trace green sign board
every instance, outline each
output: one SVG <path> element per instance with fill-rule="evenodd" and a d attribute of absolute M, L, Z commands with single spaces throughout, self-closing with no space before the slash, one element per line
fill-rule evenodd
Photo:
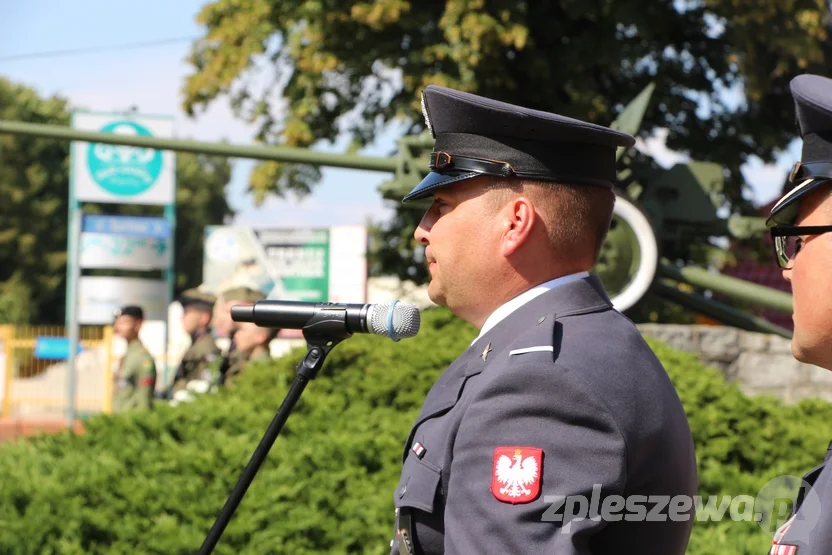
<path fill-rule="evenodd" d="M 266 229 L 256 230 L 248 228 L 223 226 L 208 226 L 205 233 L 205 256 L 203 276 L 204 285 L 215 292 L 239 286 L 247 286 L 261 291 L 270 298 L 311 302 L 327 302 L 330 298 L 331 268 L 330 229 Z"/>

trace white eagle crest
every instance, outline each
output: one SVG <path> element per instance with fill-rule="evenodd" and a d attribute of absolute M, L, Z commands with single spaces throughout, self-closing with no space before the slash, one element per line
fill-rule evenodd
<path fill-rule="evenodd" d="M 512 464 L 512 459 L 505 455 L 501 455 L 497 462 L 496 475 L 498 482 L 505 485 L 499 489 L 500 494 L 506 494 L 512 497 L 531 494 L 531 490 L 527 489 L 526 485 L 534 483 L 538 476 L 538 463 L 532 455 L 522 459 L 521 451 L 517 450 L 513 457 L 514 461 Z"/>

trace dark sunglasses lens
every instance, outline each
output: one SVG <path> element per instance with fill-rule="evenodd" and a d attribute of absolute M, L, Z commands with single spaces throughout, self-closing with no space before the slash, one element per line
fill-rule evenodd
<path fill-rule="evenodd" d="M 786 268 L 790 267 L 795 257 L 799 252 L 802 242 L 802 238 L 793 236 L 779 236 L 774 238 L 778 261 L 782 268 Z"/>

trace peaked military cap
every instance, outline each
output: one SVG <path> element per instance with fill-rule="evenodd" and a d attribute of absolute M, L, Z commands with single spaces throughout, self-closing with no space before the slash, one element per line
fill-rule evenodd
<path fill-rule="evenodd" d="M 551 113 L 534 110 L 435 85 L 430 85 L 422 92 L 422 110 L 427 128 L 436 141 L 430 159 L 431 172 L 409 193 L 403 198 L 403 202 L 426 198 L 436 190 L 481 175 L 538 179 L 580 185 L 614 186 L 615 180 L 616 148 L 634 146 L 635 137 L 605 127 Z"/>
<path fill-rule="evenodd" d="M 832 176 L 832 80 L 816 75 L 805 74 L 796 77 L 789 83 L 794 102 L 797 122 L 803 142 L 801 159 L 795 163 L 789 176 L 789 182 L 794 185 L 774 206 L 767 221 L 767 225 L 792 225 L 797 217 L 800 199 L 819 187 L 831 184 Z"/>
<path fill-rule="evenodd" d="M 216 297 L 213 295 L 198 288 L 192 288 L 183 292 L 180 298 L 180 303 L 183 307 L 191 307 L 210 312 L 211 312 L 216 301 Z"/>
<path fill-rule="evenodd" d="M 129 316 L 140 320 L 144 320 L 144 315 L 143 310 L 140 306 L 132 305 L 126 305 L 117 309 L 114 313 L 114 317 L 117 318 L 120 316 Z"/>
<path fill-rule="evenodd" d="M 242 287 L 236 287 L 223 292 L 221 295 L 224 301 L 235 301 L 247 303 L 251 303 L 263 300 L 267 297 L 261 292 L 248 287 Z"/>

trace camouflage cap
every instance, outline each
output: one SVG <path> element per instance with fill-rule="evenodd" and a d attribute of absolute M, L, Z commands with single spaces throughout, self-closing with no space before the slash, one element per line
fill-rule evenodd
<path fill-rule="evenodd" d="M 216 301 L 216 296 L 198 288 L 192 288 L 183 292 L 180 297 L 180 303 L 183 307 L 190 307 L 204 310 L 208 312 L 212 311 L 214 305 Z"/>
<path fill-rule="evenodd" d="M 251 303 L 266 299 L 266 295 L 259 291 L 246 287 L 236 287 L 225 291 L 220 295 L 225 302 L 232 301 Z"/>

